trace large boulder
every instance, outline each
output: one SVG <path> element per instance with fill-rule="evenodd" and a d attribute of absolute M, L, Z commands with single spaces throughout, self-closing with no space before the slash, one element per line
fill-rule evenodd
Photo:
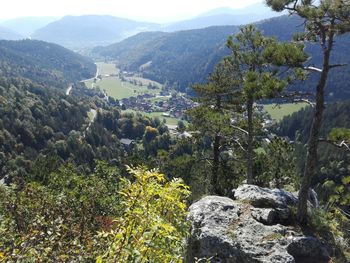
<path fill-rule="evenodd" d="M 234 200 L 226 197 L 212 196 L 205 197 L 190 206 L 188 217 L 192 225 L 186 255 L 186 262 L 195 262 L 199 260 L 209 260 L 209 262 L 234 263 L 299 263 L 303 262 L 318 263 L 329 262 L 330 256 L 328 247 L 317 238 L 303 235 L 300 228 L 290 223 L 290 207 L 297 204 L 297 199 L 293 194 L 277 189 L 266 189 L 251 185 L 244 185 L 235 190 Z"/>
<path fill-rule="evenodd" d="M 293 195 L 293 194 L 281 189 L 274 189 L 262 188 L 255 185 L 244 184 L 238 188 L 234 192 L 234 198 L 238 200 L 245 200 L 250 202 L 253 206 L 257 207 L 266 208 L 264 207 L 271 208 L 278 208 L 276 207 L 284 208 L 293 205 L 297 204 L 297 197 Z"/>

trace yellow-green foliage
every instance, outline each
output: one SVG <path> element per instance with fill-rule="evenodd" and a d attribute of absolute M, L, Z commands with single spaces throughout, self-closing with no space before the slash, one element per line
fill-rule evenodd
<path fill-rule="evenodd" d="M 187 210 L 186 199 L 190 193 L 187 187 L 181 179 L 174 179 L 167 181 L 164 176 L 156 171 L 149 171 L 144 167 L 128 168 L 130 173 L 135 178 L 131 179 L 125 178 L 121 179 L 120 188 L 121 201 L 123 213 L 120 217 L 115 219 L 113 229 L 109 232 L 102 232 L 100 237 L 108 239 L 111 243 L 107 252 L 103 255 L 97 258 L 97 262 L 182 262 L 183 243 L 188 227 L 185 219 Z"/>
<path fill-rule="evenodd" d="M 329 139 L 336 142 L 340 142 L 343 141 L 349 143 L 350 141 L 350 129 L 342 128 L 333 128 L 329 134 Z"/>

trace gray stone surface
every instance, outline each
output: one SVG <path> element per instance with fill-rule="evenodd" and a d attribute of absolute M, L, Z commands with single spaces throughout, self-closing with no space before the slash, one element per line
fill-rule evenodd
<path fill-rule="evenodd" d="M 236 189 L 233 197 L 237 200 L 247 201 L 256 207 L 267 208 L 285 208 L 288 206 L 297 204 L 297 197 L 290 193 L 281 189 L 273 189 L 263 188 L 253 185 L 244 184 Z"/>
<path fill-rule="evenodd" d="M 275 210 L 274 209 L 264 208 L 252 208 L 251 210 L 251 214 L 254 219 L 266 225 L 272 225 L 276 222 L 277 218 L 277 214 Z"/>
<path fill-rule="evenodd" d="M 208 196 L 191 205 L 188 217 L 192 225 L 190 234 L 185 262 L 195 262 L 195 258 L 200 259 L 210 259 L 210 262 L 233 263 L 288 263 L 311 262 L 328 262 L 329 254 L 326 246 L 316 238 L 304 236 L 298 229 L 286 224 L 290 215 L 289 206 L 297 202 L 296 197 L 286 191 L 265 189 L 250 185 L 244 185 L 235 190 L 235 200 L 226 197 Z"/>
<path fill-rule="evenodd" d="M 314 237 L 296 237 L 298 238 L 294 238 L 293 242 L 287 247 L 287 251 L 297 259 L 303 259 L 306 263 L 308 259 L 309 261 L 310 262 L 328 262 L 329 260 L 329 251 L 325 245 L 324 243 L 323 243 L 318 239 Z"/>

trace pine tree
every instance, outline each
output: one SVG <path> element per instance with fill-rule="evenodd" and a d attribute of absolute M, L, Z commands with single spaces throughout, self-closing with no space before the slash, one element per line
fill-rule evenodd
<path fill-rule="evenodd" d="M 255 135 L 253 119 L 254 107 L 254 103 L 258 100 L 265 98 L 271 98 L 275 97 L 282 92 L 289 82 L 295 78 L 301 76 L 298 69 L 307 58 L 306 54 L 303 51 L 303 45 L 292 43 L 279 43 L 273 38 L 265 37 L 257 28 L 252 25 L 241 28 L 240 32 L 234 37 L 231 36 L 228 40 L 227 45 L 232 51 L 231 56 L 227 59 L 233 66 L 240 81 L 241 95 L 245 103 L 247 115 L 247 131 L 248 135 L 247 146 L 247 181 L 250 185 L 254 183 L 254 173 L 253 169 L 254 157 L 254 139 Z M 295 71 L 289 71 L 289 69 L 295 69 Z M 280 73 L 284 70 L 284 74 Z"/>
<path fill-rule="evenodd" d="M 232 134 L 232 129 L 230 128 L 231 116 L 228 111 L 235 105 L 239 105 L 234 100 L 240 96 L 236 96 L 239 92 L 238 87 L 237 78 L 234 78 L 234 73 L 233 68 L 223 61 L 217 65 L 213 73 L 210 75 L 208 83 L 204 84 L 197 84 L 192 87 L 198 97 L 197 99 L 200 105 L 188 111 L 188 113 L 192 118 L 192 129 L 199 132 L 201 138 L 208 137 L 212 142 L 212 155 L 209 159 L 211 163 L 211 174 L 210 183 L 211 187 L 210 192 L 218 194 L 222 193 L 220 186 L 219 179 L 220 157 L 221 149 L 227 137 Z"/>
<path fill-rule="evenodd" d="M 322 68 L 310 67 L 305 67 L 306 70 L 312 71 L 318 73 L 319 77 L 316 88 L 316 103 L 307 148 L 307 155 L 305 165 L 304 174 L 299 194 L 299 199 L 297 217 L 301 223 L 307 223 L 307 207 L 308 193 L 312 180 L 315 176 L 316 172 L 317 158 L 317 150 L 319 142 L 319 133 L 322 123 L 322 117 L 325 105 L 324 100 L 324 92 L 331 69 L 342 66 L 341 64 L 331 64 L 331 55 L 334 45 L 335 38 L 350 31 L 350 0 L 322 0 L 318 1 L 290 0 L 267 0 L 266 2 L 273 10 L 278 11 L 288 10 L 292 14 L 296 14 L 305 20 L 305 32 L 295 37 L 300 40 L 309 41 L 319 43 L 322 49 L 323 57 Z"/>

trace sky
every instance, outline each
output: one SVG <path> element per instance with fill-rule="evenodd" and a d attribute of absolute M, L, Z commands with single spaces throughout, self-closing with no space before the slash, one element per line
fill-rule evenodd
<path fill-rule="evenodd" d="M 240 8 L 256 3 L 261 2 L 261 0 L 172 0 L 1 0 L 0 19 L 3 20 L 20 17 L 37 16 L 53 16 L 78 15 L 90 14 L 111 15 L 153 22 L 168 22 L 188 18 L 218 7 L 230 7 L 235 9 Z"/>

